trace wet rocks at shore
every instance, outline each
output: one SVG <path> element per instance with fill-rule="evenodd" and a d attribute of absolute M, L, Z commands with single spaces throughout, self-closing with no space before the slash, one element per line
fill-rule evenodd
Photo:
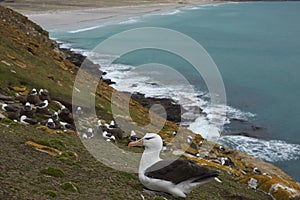
<path fill-rule="evenodd" d="M 270 134 L 267 128 L 263 127 L 260 126 L 255 124 L 250 121 L 238 119 L 230 119 L 230 124 L 225 125 L 224 130 L 221 134 L 221 136 L 243 136 L 247 137 L 258 138 L 262 139 L 267 138 Z"/>
<path fill-rule="evenodd" d="M 164 107 L 165 111 L 166 111 L 167 117 L 166 119 L 175 123 L 179 124 L 181 121 L 181 114 L 182 116 L 181 110 L 181 106 L 173 101 L 172 99 L 164 98 L 145 97 L 145 95 L 141 93 L 133 93 L 131 96 L 131 98 L 139 103 L 143 106 L 147 108 L 152 108 L 150 107 L 156 104 L 159 104 Z M 160 111 L 153 110 L 156 114 L 161 115 L 163 115 L 163 113 L 160 113 Z"/>
<path fill-rule="evenodd" d="M 155 104 L 159 104 L 163 106 L 165 109 L 167 113 L 167 120 L 171 121 L 175 123 L 180 123 L 181 121 L 181 111 L 182 109 L 179 104 L 175 103 L 172 99 L 167 98 L 163 98 L 145 97 L 145 95 L 141 93 L 135 93 L 131 95 L 131 98 L 139 103 L 143 106 L 147 108 L 151 108 L 151 106 Z M 67 60 L 68 60 L 79 68 L 80 67 L 82 66 L 84 70 L 97 77 L 103 82 L 104 82 L 109 85 L 114 84 L 116 83 L 111 80 L 112 79 L 107 79 L 103 77 L 106 73 L 107 72 L 102 72 L 100 69 L 100 65 L 94 63 L 87 58 L 88 57 L 76 52 L 75 52 L 70 49 L 64 48 L 60 48 L 64 53 Z M 156 112 L 159 115 L 163 113 Z"/>
<path fill-rule="evenodd" d="M 166 119 L 177 124 L 183 123 L 182 115 L 186 112 L 181 105 L 177 103 L 173 100 L 169 98 L 164 98 L 146 97 L 145 94 L 139 93 L 138 92 L 131 94 L 124 92 L 129 95 L 130 95 L 132 99 L 139 103 L 146 108 L 150 108 L 156 104 L 163 106 L 166 113 L 167 114 Z M 221 134 L 221 136 L 229 136 L 227 135 L 236 136 L 244 136 L 258 138 L 264 138 L 269 134 L 266 128 L 258 126 L 246 120 L 238 119 L 232 118 L 234 119 L 230 119 L 230 124 L 226 126 L 224 131 Z M 78 67 L 77 71 L 81 67 L 86 71 L 91 74 L 99 78 L 100 81 L 104 82 L 109 85 L 115 84 L 115 82 L 110 79 L 105 79 L 106 72 L 100 71 L 100 65 L 94 63 L 85 56 L 79 53 L 75 52 L 68 48 L 59 48 L 63 52 L 65 58 Z M 165 113 L 160 110 L 151 110 L 162 117 Z M 200 109 L 200 114 L 207 115 L 204 113 L 202 108 L 198 108 Z"/>
<path fill-rule="evenodd" d="M 85 56 L 79 53 L 77 53 L 73 51 L 70 49 L 64 48 L 60 48 L 61 51 L 65 54 L 65 58 L 73 64 L 78 67 L 77 71 L 80 68 L 97 77 L 99 77 L 100 80 L 108 84 L 108 85 L 115 84 L 115 82 L 114 82 L 110 79 L 103 78 L 103 76 L 107 73 L 100 70 L 100 65 L 94 63 Z"/>

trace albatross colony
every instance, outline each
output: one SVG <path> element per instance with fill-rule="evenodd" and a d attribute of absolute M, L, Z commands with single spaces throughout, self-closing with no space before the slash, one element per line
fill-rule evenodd
<path fill-rule="evenodd" d="M 144 146 L 145 148 L 140 162 L 139 171 L 139 178 L 141 182 L 147 189 L 158 192 L 162 192 L 170 194 L 176 197 L 186 197 L 187 194 L 200 185 L 205 183 L 219 175 L 219 172 L 215 170 L 211 170 L 192 161 L 186 160 L 162 160 L 159 155 L 162 149 L 163 145 L 162 139 L 158 134 L 152 133 L 147 133 L 144 137 L 137 141 L 133 141 L 128 144 L 129 147 L 136 146 Z"/>

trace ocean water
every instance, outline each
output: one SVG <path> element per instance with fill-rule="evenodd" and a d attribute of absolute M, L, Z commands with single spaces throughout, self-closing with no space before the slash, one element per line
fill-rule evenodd
<path fill-rule="evenodd" d="M 153 50 L 147 50 L 132 52 L 117 59 L 113 64 L 101 69 L 108 72 L 107 77 L 117 82 L 115 88 L 124 91 L 144 93 L 148 96 L 163 97 L 170 97 L 178 101 L 187 112 L 182 116 L 182 124 L 195 131 L 209 138 L 211 134 L 218 136 L 221 132 L 238 130 L 247 132 L 251 124 L 263 128 L 260 132 L 249 131 L 256 138 L 240 136 L 224 136 L 214 140 L 230 147 L 244 151 L 278 166 L 300 182 L 300 106 L 299 102 L 300 94 L 300 25 L 300 2 L 251 2 L 247 3 L 227 3 L 198 6 L 190 6 L 166 12 L 136 16 L 131 16 L 123 20 L 114 21 L 104 24 L 94 24 L 70 31 L 50 30 L 51 37 L 63 42 L 65 46 L 70 47 L 89 56 L 92 60 L 104 66 L 113 55 L 101 55 L 91 52 L 98 44 L 113 35 L 129 29 L 143 27 L 157 27 L 166 28 L 178 31 L 187 35 L 201 44 L 211 56 L 218 67 L 223 79 L 226 91 L 228 106 L 214 105 L 209 104 L 210 97 L 206 87 L 201 77 L 197 76 L 187 62 L 171 54 Z M 165 87 L 147 73 L 140 73 L 136 70 L 138 66 L 146 63 L 160 63 L 171 66 L 185 76 L 193 86 L 196 92 L 190 93 L 185 88 L 184 84 L 178 82 Z M 233 119 L 246 120 L 249 126 L 235 125 Z M 199 115 L 199 105 L 207 115 Z M 227 113 L 221 114 L 220 109 L 226 109 Z"/>

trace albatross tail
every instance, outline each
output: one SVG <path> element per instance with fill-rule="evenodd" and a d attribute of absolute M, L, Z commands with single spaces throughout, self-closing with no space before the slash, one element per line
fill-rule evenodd
<path fill-rule="evenodd" d="M 200 183 L 209 181 L 211 179 L 219 176 L 220 172 L 216 170 L 210 170 L 204 174 L 203 175 L 198 177 L 195 180 L 194 179 L 192 183 Z"/>
<path fill-rule="evenodd" d="M 195 177 L 194 179 L 190 179 L 186 181 L 180 183 L 176 185 L 177 190 L 178 189 L 185 194 L 187 194 L 191 192 L 191 191 L 199 186 L 208 182 L 212 179 L 217 177 L 219 175 L 219 171 L 213 170 L 209 170 L 204 174 L 200 176 Z"/>

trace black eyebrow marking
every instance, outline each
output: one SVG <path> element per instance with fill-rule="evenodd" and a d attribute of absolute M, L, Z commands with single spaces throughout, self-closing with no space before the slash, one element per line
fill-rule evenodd
<path fill-rule="evenodd" d="M 148 137 L 144 139 L 149 140 L 154 138 L 154 135 L 153 137 Z"/>

